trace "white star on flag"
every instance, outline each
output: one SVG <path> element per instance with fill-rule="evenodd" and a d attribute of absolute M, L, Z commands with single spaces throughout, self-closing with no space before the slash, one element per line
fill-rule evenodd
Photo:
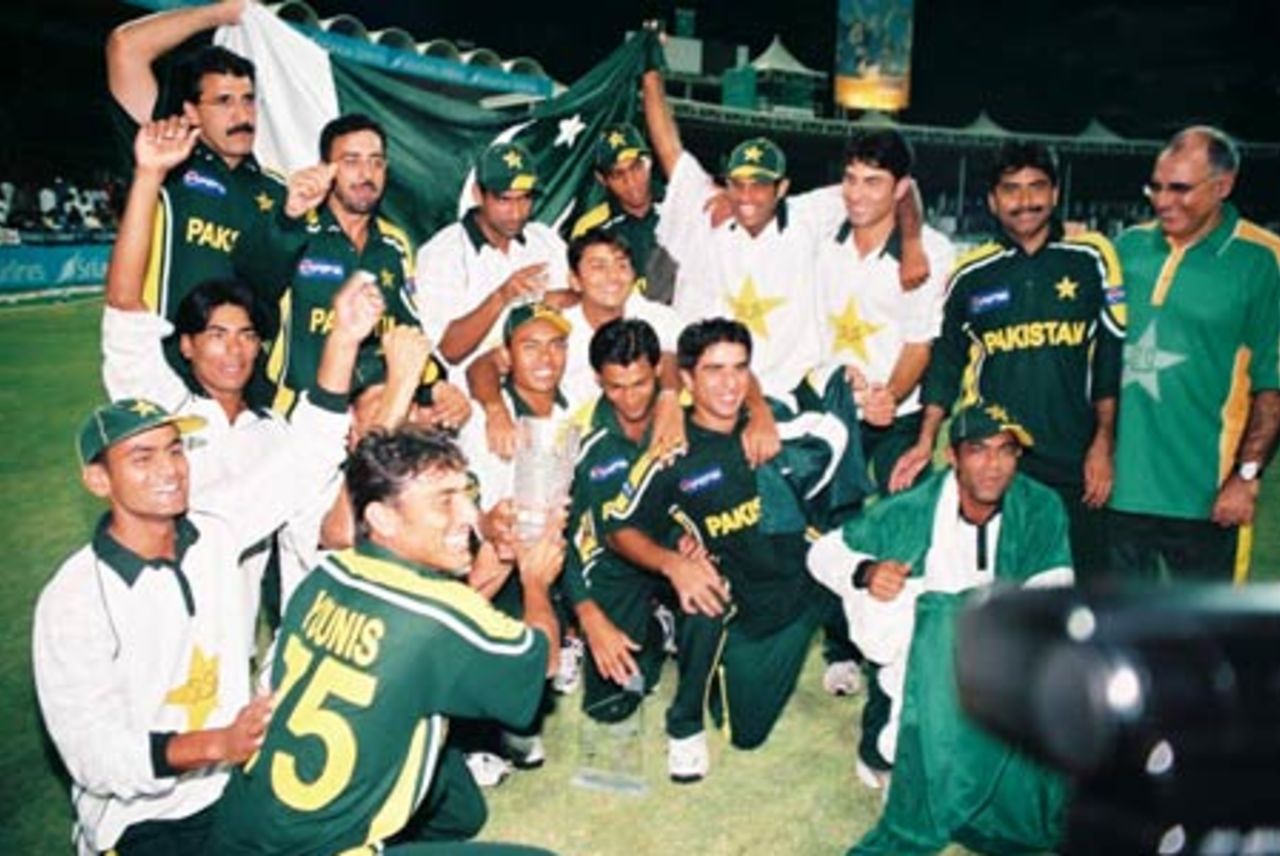
<path fill-rule="evenodd" d="M 552 147 L 564 146 L 572 148 L 578 135 L 586 128 L 586 124 L 582 121 L 580 113 L 575 113 L 572 117 L 560 120 L 558 124 L 558 135 Z"/>

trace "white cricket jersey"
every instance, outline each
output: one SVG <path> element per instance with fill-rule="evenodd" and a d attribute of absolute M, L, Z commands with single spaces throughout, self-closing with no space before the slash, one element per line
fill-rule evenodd
<path fill-rule="evenodd" d="M 459 221 L 439 231 L 417 251 L 415 270 L 417 311 L 424 328 L 434 344 L 438 344 L 449 322 L 470 312 L 519 269 L 533 264 L 546 263 L 549 275 L 548 290 L 568 288 L 567 250 L 564 242 L 551 227 L 532 221 L 527 223 L 521 236 L 511 240 L 505 252 L 488 243 L 476 224 L 474 208 Z M 502 327 L 508 310 L 504 311 L 472 354 L 457 364 L 464 369 L 479 354 L 502 343 Z"/>
<path fill-rule="evenodd" d="M 568 403 L 568 409 L 575 419 L 594 403 L 601 392 L 589 358 L 589 346 L 594 333 L 579 304 L 562 312 L 572 326 L 568 338 L 566 368 L 561 384 L 561 389 Z M 672 308 L 646 299 L 634 293 L 627 301 L 623 309 L 625 318 L 642 320 L 654 327 L 662 351 L 674 354 L 682 327 L 679 317 Z"/>
<path fill-rule="evenodd" d="M 679 264 L 673 307 L 685 324 L 715 315 L 735 319 L 745 324 L 753 336 L 752 368 L 767 395 L 786 395 L 820 362 L 821 354 L 816 305 L 815 257 L 819 238 L 844 215 L 838 185 L 787 198 L 772 221 L 754 237 L 732 220 L 713 228 L 703 206 L 716 189 L 710 177 L 691 154 L 683 152 L 673 172 L 657 229 L 658 242 L 667 247 Z"/>
<path fill-rule="evenodd" d="M 820 242 L 817 260 L 817 279 L 819 294 L 819 317 L 824 363 L 854 364 L 871 382 L 887 383 L 905 343 L 930 343 L 940 330 L 946 283 L 955 262 L 955 249 L 943 234 L 925 225 L 922 239 L 930 267 L 929 280 L 912 291 L 904 291 L 900 283 L 899 243 L 894 233 L 885 243 L 861 257 L 856 247 L 851 227 L 845 222 Z M 897 416 L 904 416 L 920 410 L 918 385 L 897 407 Z"/>
<path fill-rule="evenodd" d="M 73 781 L 72 795 L 79 826 L 76 845 L 81 854 L 111 849 L 129 825 L 148 820 L 181 819 L 202 810 L 219 797 L 229 774 L 221 766 L 180 774 L 162 765 L 165 735 L 227 726 L 249 700 L 251 640 L 243 633 L 246 575 L 236 571 L 239 554 L 275 529 L 334 474 L 343 457 L 348 415 L 314 406 L 305 394 L 293 416 L 292 443 L 257 469 L 218 490 L 206 492 L 178 524 L 178 562 L 142 559 L 116 542 L 102 525 L 91 543 L 63 563 L 38 597 L 33 628 L 33 667 L 43 718 Z"/>

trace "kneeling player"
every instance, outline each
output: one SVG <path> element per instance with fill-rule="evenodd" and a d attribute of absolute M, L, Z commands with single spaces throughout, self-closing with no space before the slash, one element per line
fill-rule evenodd
<path fill-rule="evenodd" d="M 727 713 L 733 746 L 752 749 L 765 741 L 794 688 L 816 627 L 834 606 L 834 600 L 814 584 L 805 571 L 806 543 L 803 532 L 772 532 L 762 525 L 764 503 L 755 472 L 748 464 L 739 439 L 745 424 L 743 405 L 748 386 L 752 336 L 741 323 L 717 318 L 690 325 L 680 335 L 678 356 L 684 382 L 694 401 L 687 415 L 688 453 L 669 463 L 644 458 L 632 470 L 616 501 L 605 507 L 604 526 L 608 545 L 634 564 L 665 576 L 676 590 L 683 612 L 714 617 L 731 614 L 722 656 L 722 712 Z M 664 547 L 675 524 L 700 545 L 695 556 Z M 705 731 L 689 737 L 684 750 L 706 757 Z"/>
<path fill-rule="evenodd" d="M 298 588 L 283 619 L 273 668 L 276 709 L 260 753 L 234 775 L 218 808 L 211 853 L 329 853 L 378 844 L 400 832 L 417 812 L 411 834 L 422 841 L 440 841 L 447 852 L 466 852 L 459 840 L 476 834 L 486 819 L 485 803 L 459 752 L 443 743 L 450 716 L 490 718 L 519 727 L 527 724 L 536 711 L 559 635 L 548 592 L 562 565 L 563 545 L 552 531 L 519 555 L 525 624 L 506 618 L 467 585 L 463 576 L 473 561 L 469 547 L 478 514 L 467 490 L 466 461 L 455 445 L 444 437 L 408 427 L 392 434 L 376 432 L 362 440 L 351 457 L 346 476 L 358 532 L 356 547 L 328 557 Z M 486 545 L 475 562 L 496 561 Z"/>
<path fill-rule="evenodd" d="M 655 330 L 642 320 L 618 319 L 599 327 L 590 343 L 590 360 L 604 395 L 596 404 L 575 473 L 571 526 L 575 542 L 563 580 L 584 633 L 591 656 L 586 660 L 583 708 L 588 717 L 605 722 L 621 721 L 634 711 L 642 694 L 624 691 L 642 681 L 644 688 L 655 685 L 664 660 L 663 631 L 654 614 L 655 603 L 675 600 L 670 583 L 658 574 L 632 563 L 606 548 L 601 541 L 604 513 L 623 488 L 633 467 L 646 468 L 654 419 L 660 346 Z M 677 782 L 699 781 L 707 772 L 702 708 L 721 639 L 721 619 L 695 613 L 677 617 L 679 682 L 665 721 L 669 740 L 669 775 Z"/>

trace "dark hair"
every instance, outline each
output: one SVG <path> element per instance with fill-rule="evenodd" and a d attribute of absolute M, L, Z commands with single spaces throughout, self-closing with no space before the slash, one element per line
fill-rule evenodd
<path fill-rule="evenodd" d="M 1058 164 L 1057 157 L 1053 149 L 1042 143 L 1031 141 L 1009 141 L 1000 146 L 990 174 L 989 189 L 994 191 L 1006 174 L 1026 168 L 1032 168 L 1045 173 L 1054 187 L 1058 187 Z"/>
<path fill-rule="evenodd" d="M 387 147 L 387 139 L 385 131 L 381 124 L 364 113 L 348 113 L 329 121 L 322 129 L 319 141 L 319 153 L 321 160 L 325 162 L 329 161 L 333 143 L 337 138 L 360 131 L 372 131 L 377 134 L 381 141 L 384 153 Z"/>
<path fill-rule="evenodd" d="M 588 248 L 597 245 L 607 245 L 615 248 L 630 256 L 630 244 L 619 232 L 606 231 L 598 227 L 593 227 L 577 237 L 572 239 L 568 247 L 567 254 L 569 269 L 576 272 L 583 256 Z"/>
<path fill-rule="evenodd" d="M 843 163 L 846 167 L 856 161 L 876 168 L 888 170 L 897 180 L 910 174 L 914 161 L 914 153 L 908 141 L 896 130 L 886 129 L 859 133 L 852 137 L 846 144 Z"/>
<path fill-rule="evenodd" d="M 174 320 L 175 332 L 179 335 L 195 335 L 206 330 L 213 311 L 222 305 L 233 305 L 241 307 L 248 315 L 254 330 L 261 340 L 268 342 L 275 337 L 276 325 L 272 314 L 257 298 L 248 285 L 237 279 L 212 279 L 199 283 L 179 304 Z"/>
<path fill-rule="evenodd" d="M 747 327 L 740 322 L 722 317 L 713 317 L 686 326 L 679 336 L 677 349 L 678 363 L 681 369 L 692 371 L 705 350 L 715 344 L 721 343 L 740 344 L 746 347 L 748 361 L 752 354 L 752 337 Z"/>
<path fill-rule="evenodd" d="M 364 518 L 365 509 L 372 503 L 392 500 L 399 495 L 405 484 L 419 474 L 431 470 L 448 472 L 467 470 L 466 458 L 453 440 L 443 432 L 426 430 L 412 426 L 406 426 L 392 432 L 376 427 L 361 439 L 348 460 L 345 478 L 359 538 L 369 538 L 370 530 Z"/>
<path fill-rule="evenodd" d="M 1230 136 L 1220 129 L 1206 125 L 1189 126 L 1172 137 L 1165 150 L 1171 152 L 1176 152 L 1201 141 L 1206 145 L 1208 161 L 1213 172 L 1217 174 L 1238 172 L 1240 165 L 1240 155 L 1238 146 Z"/>
<path fill-rule="evenodd" d="M 589 358 L 592 368 L 599 374 L 607 364 L 626 366 L 646 357 L 652 366 L 656 368 L 662 352 L 656 332 L 647 322 L 637 319 L 617 318 L 603 325 L 594 332 L 589 347 Z"/>
<path fill-rule="evenodd" d="M 256 84 L 255 66 L 252 61 L 220 46 L 210 45 L 200 49 L 183 64 L 183 72 L 186 77 L 186 102 L 198 103 L 201 97 L 201 83 L 203 76 L 210 74 L 219 74 L 248 79 Z"/>

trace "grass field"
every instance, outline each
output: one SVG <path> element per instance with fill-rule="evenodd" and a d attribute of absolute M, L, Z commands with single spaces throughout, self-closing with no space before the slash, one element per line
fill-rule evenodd
<path fill-rule="evenodd" d="M 815 648 L 786 715 L 765 747 L 752 753 L 736 752 L 714 735 L 712 777 L 697 786 L 679 787 L 666 782 L 661 703 L 649 702 L 645 717 L 648 794 L 638 797 L 603 795 L 569 786 L 579 739 L 578 696 L 565 698 L 547 724 L 549 763 L 540 771 L 518 774 L 490 795 L 490 820 L 483 838 L 539 844 L 565 854 L 808 854 L 843 852 L 875 819 L 879 800 L 856 782 L 852 772 L 853 726 L 860 701 L 827 697 L 820 688 L 820 659 Z M 46 745 L 39 722 L 30 667 L 30 624 L 36 595 L 63 557 L 84 544 L 101 509 L 80 486 L 73 448 L 74 434 L 87 410 L 100 399 L 97 342 L 99 300 L 0 309 L 0 490 L 11 522 L 0 531 L 0 554 L 10 556 L 6 582 L 14 585 L 0 612 L 0 703 L 4 736 L 0 746 L 0 854 L 69 853 L 70 806 L 65 786 L 57 776 L 56 755 Z M 1274 478 L 1265 487 L 1253 561 L 1261 576 L 1275 580 L 1280 546 L 1280 500 Z"/>

